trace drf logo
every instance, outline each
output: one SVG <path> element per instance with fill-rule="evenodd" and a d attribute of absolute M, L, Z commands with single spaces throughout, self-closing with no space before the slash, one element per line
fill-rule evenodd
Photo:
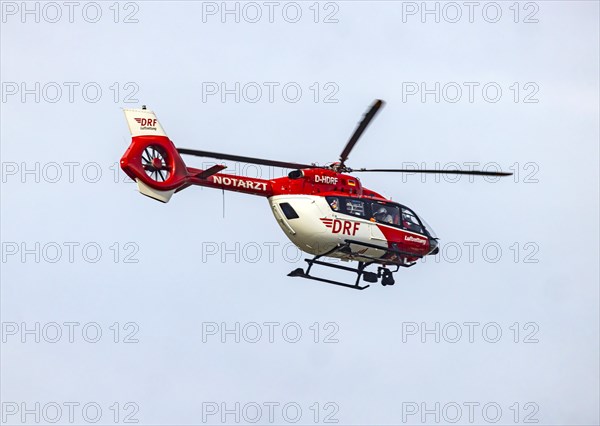
<path fill-rule="evenodd" d="M 334 234 L 340 233 L 354 236 L 359 229 L 360 223 L 356 222 L 335 219 L 322 218 L 320 219 L 327 228 L 331 228 Z"/>
<path fill-rule="evenodd" d="M 152 119 L 146 118 L 135 118 L 135 121 L 139 123 L 142 126 L 155 127 L 156 125 L 157 120 L 156 118 Z"/>

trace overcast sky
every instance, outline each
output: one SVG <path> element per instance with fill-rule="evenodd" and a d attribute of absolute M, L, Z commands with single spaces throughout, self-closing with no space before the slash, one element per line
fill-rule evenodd
<path fill-rule="evenodd" d="M 430 13 L 423 13 L 421 2 L 240 3 L 155 1 L 89 4 L 2 2 L 1 45 L 1 322 L 1 422 L 8 424 L 39 423 L 113 424 L 135 419 L 144 424 L 309 424 L 337 421 L 341 424 L 523 423 L 592 425 L 599 423 L 599 165 L 599 10 L 597 2 L 480 3 L 472 9 L 462 3 L 427 3 Z M 387 102 L 350 156 L 350 167 L 476 167 L 516 172 L 500 182 L 384 174 L 360 175 L 363 185 L 409 206 L 430 223 L 439 235 L 443 253 L 395 274 L 395 287 L 374 286 L 361 292 L 285 276 L 305 263 L 276 223 L 264 198 L 189 187 L 165 205 L 140 195 L 117 166 L 130 141 L 122 109 L 148 104 L 177 146 L 291 161 L 325 163 L 335 161 L 364 112 L 376 97 Z M 266 178 L 286 171 L 228 163 L 230 172 Z M 348 273 L 319 271 L 327 276 L 352 281 Z M 185 158 L 189 166 L 204 167 L 210 160 Z"/>

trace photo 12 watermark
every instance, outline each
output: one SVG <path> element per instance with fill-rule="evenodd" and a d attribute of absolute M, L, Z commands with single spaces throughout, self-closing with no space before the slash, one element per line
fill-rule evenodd
<path fill-rule="evenodd" d="M 316 343 L 339 343 L 339 335 L 340 327 L 337 322 L 330 322 L 306 324 L 292 321 L 288 322 L 270 321 L 252 322 L 202 322 L 202 343 L 253 343 L 293 343 L 305 342 Z"/>
<path fill-rule="evenodd" d="M 463 241 L 457 242 L 440 240 L 437 254 L 423 257 L 417 261 L 421 263 L 472 264 L 476 263 L 489 264 L 515 263 L 530 264 L 538 264 L 541 260 L 541 249 L 539 243 L 532 241 L 499 242 L 491 241 Z M 251 264 L 262 263 L 268 264 L 279 263 L 297 264 L 302 262 L 303 258 L 308 255 L 291 242 L 272 241 L 201 241 L 199 248 L 200 262 L 205 263 L 247 263 Z M 337 223 L 332 223 L 331 232 L 343 232 L 342 223 L 339 219 Z M 332 262 L 342 262 L 337 258 L 327 258 Z M 319 244 L 316 240 L 311 246 L 318 248 Z M 345 228 L 352 229 L 352 225 Z"/>
<path fill-rule="evenodd" d="M 411 161 L 405 161 L 401 163 L 400 168 L 408 171 L 401 173 L 402 183 L 414 182 L 425 183 L 478 183 L 482 182 L 495 184 L 501 182 L 511 182 L 517 184 L 536 184 L 540 182 L 540 165 L 535 161 L 516 162 L 509 164 L 501 164 L 497 162 L 465 161 L 458 161 L 436 162 L 432 163 Z M 476 170 L 485 172 L 498 173 L 504 172 L 512 173 L 512 176 L 505 177 L 495 176 L 482 176 L 453 174 L 453 172 L 471 172 Z M 432 170 L 439 171 L 439 173 L 423 173 L 420 171 Z"/>
<path fill-rule="evenodd" d="M 138 24 L 139 20 L 140 3 L 128 1 L 108 1 L 90 2 L 68 1 L 1 1 L 1 19 L 3 24 L 41 24 L 80 23 L 95 24 L 102 22 L 107 22 L 127 24 Z"/>
<path fill-rule="evenodd" d="M 479 242 L 475 241 L 449 242 L 440 241 L 438 246 L 439 250 L 437 254 L 419 259 L 419 263 L 448 263 L 452 264 L 463 263 L 484 263 L 493 264 L 500 263 L 503 259 L 507 262 L 529 264 L 536 264 L 540 262 L 540 247 L 539 243 L 531 241 L 525 242 L 513 242 L 509 244 L 490 241 Z"/>
<path fill-rule="evenodd" d="M 502 101 L 527 104 L 536 104 L 540 102 L 539 96 L 540 88 L 537 82 L 530 81 L 526 82 L 513 82 L 508 84 L 491 81 L 421 81 L 401 82 L 402 103 L 438 103 L 455 104 L 459 103 L 466 104 L 494 104 Z"/>
<path fill-rule="evenodd" d="M 139 423 L 138 415 L 139 411 L 139 406 L 137 402 L 118 402 L 104 403 L 91 401 L 1 401 L 1 414 L 2 424 L 78 424 L 132 424 Z"/>
<path fill-rule="evenodd" d="M 336 24 L 340 22 L 339 17 L 340 3 L 328 1 L 296 2 L 285 2 L 271 1 L 257 2 L 253 1 L 241 2 L 237 1 L 219 2 L 202 2 L 201 23 L 244 24 L 255 24 L 266 23 L 270 24 L 279 23 L 296 24 L 302 22 L 318 24 Z"/>
<path fill-rule="evenodd" d="M 6 321 L 1 323 L 1 340 L 3 344 L 23 343 L 21 344 L 38 343 L 97 343 L 103 341 L 115 343 L 139 343 L 139 337 L 140 325 L 136 322 L 116 322 L 109 324 L 92 321 L 85 322 L 75 321 L 19 322 Z"/>
<path fill-rule="evenodd" d="M 530 344 L 539 342 L 538 334 L 540 329 L 539 323 L 533 322 L 515 322 L 509 325 L 491 321 L 482 323 L 478 321 L 451 321 L 447 322 L 402 322 L 402 343 L 449 343 L 453 344 L 460 343 L 497 343 L 503 340 L 509 342 Z"/>
<path fill-rule="evenodd" d="M 402 23 L 411 23 L 434 24 L 445 23 L 449 24 L 466 23 L 481 23 L 494 24 L 502 22 L 507 22 L 529 24 L 536 24 L 540 22 L 539 17 L 540 8 L 539 3 L 527 1 L 507 1 L 493 2 L 465 1 L 461 2 L 451 1 L 442 2 L 438 1 L 401 1 Z"/>
<path fill-rule="evenodd" d="M 489 424 L 518 424 L 539 423 L 537 416 L 539 412 L 539 405 L 535 402 L 514 402 L 509 405 L 493 401 L 464 401 L 460 402 L 454 401 L 439 402 L 441 401 L 415 402 L 401 402 L 401 416 L 403 424 L 474 424 L 478 425 Z"/>
<path fill-rule="evenodd" d="M 104 100 L 118 104 L 136 104 L 140 102 L 137 96 L 140 90 L 139 84 L 133 81 L 104 83 L 92 81 L 3 81 L 1 99 L 3 104 L 14 103 L 58 104 L 75 103 L 95 104 Z"/>
<path fill-rule="evenodd" d="M 19 263 L 23 264 L 30 263 L 42 264 L 71 263 L 95 264 L 100 262 L 110 263 L 136 264 L 140 262 L 139 256 L 140 248 L 137 242 L 118 242 L 104 243 L 92 241 L 4 241 L 1 244 L 1 256 L 2 264 Z"/>
<path fill-rule="evenodd" d="M 340 88 L 336 81 L 303 83 L 292 81 L 247 81 L 243 82 L 237 81 L 210 81 L 204 81 L 201 87 L 201 98 L 203 103 L 248 103 L 252 104 L 259 103 L 284 103 L 293 104 L 303 101 L 317 103 L 334 104 L 339 102 L 338 96 Z"/>
<path fill-rule="evenodd" d="M 288 424 L 334 424 L 339 423 L 338 415 L 340 410 L 338 403 L 334 402 L 318 402 L 304 403 L 293 401 L 207 401 L 202 403 L 202 423 L 209 424 L 273 424 L 277 425 Z"/>
<path fill-rule="evenodd" d="M 95 184 L 101 182 L 124 183 L 135 183 L 121 170 L 119 162 L 101 163 L 94 161 L 66 161 L 3 161 L 1 164 L 1 182 L 4 184 L 41 184 L 83 183 L 90 184 Z"/>

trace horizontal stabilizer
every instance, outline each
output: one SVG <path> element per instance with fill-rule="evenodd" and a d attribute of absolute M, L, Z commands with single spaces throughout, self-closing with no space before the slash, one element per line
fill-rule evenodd
<path fill-rule="evenodd" d="M 227 168 L 227 166 L 221 165 L 215 165 L 195 175 L 196 178 L 202 179 L 206 179 L 211 176 L 218 173 L 223 170 Z"/>

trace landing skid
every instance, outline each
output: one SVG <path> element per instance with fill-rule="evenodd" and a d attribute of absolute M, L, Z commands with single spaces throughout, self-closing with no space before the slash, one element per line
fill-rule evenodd
<path fill-rule="evenodd" d="M 369 265 L 364 262 L 359 262 L 359 268 L 352 268 L 321 261 L 317 259 L 322 256 L 316 256 L 312 259 L 304 259 L 309 265 L 306 272 L 301 268 L 298 268 L 289 273 L 288 276 L 293 277 L 299 277 L 313 280 L 358 290 L 363 290 L 371 286 L 370 285 L 360 286 L 359 284 L 361 276 L 365 273 L 364 268 Z M 314 276 L 310 275 L 310 270 L 315 264 L 344 270 L 354 272 L 358 275 L 354 284 L 350 284 Z M 369 275 L 373 273 L 365 272 Z"/>
<path fill-rule="evenodd" d="M 375 283 L 382 277 L 382 285 L 393 285 L 394 281 L 392 275 L 392 271 L 384 267 L 378 267 L 378 273 L 365 271 L 364 269 L 371 264 L 382 261 L 383 259 L 366 256 L 362 254 L 356 254 L 356 256 L 368 259 L 370 261 L 358 261 L 358 268 L 353 268 L 319 260 L 321 257 L 325 257 L 337 252 L 352 254 L 350 247 L 351 244 L 360 245 L 369 248 L 374 248 L 385 251 L 390 254 L 410 256 L 411 257 L 422 257 L 415 254 L 403 252 L 353 240 L 345 240 L 344 244 L 340 244 L 324 254 L 318 255 L 311 259 L 304 259 L 309 264 L 306 273 L 302 268 L 298 268 L 290 272 L 287 276 L 305 278 L 330 284 L 358 290 L 363 290 L 371 286 L 370 285 L 360 286 L 359 284 L 361 277 L 366 281 L 371 283 Z M 355 283 L 351 284 L 310 275 L 310 271 L 314 265 L 319 265 L 352 272 L 357 274 Z M 413 266 L 415 262 L 409 263 L 389 261 L 397 267 L 394 272 L 398 271 L 400 266 L 407 267 Z"/>

